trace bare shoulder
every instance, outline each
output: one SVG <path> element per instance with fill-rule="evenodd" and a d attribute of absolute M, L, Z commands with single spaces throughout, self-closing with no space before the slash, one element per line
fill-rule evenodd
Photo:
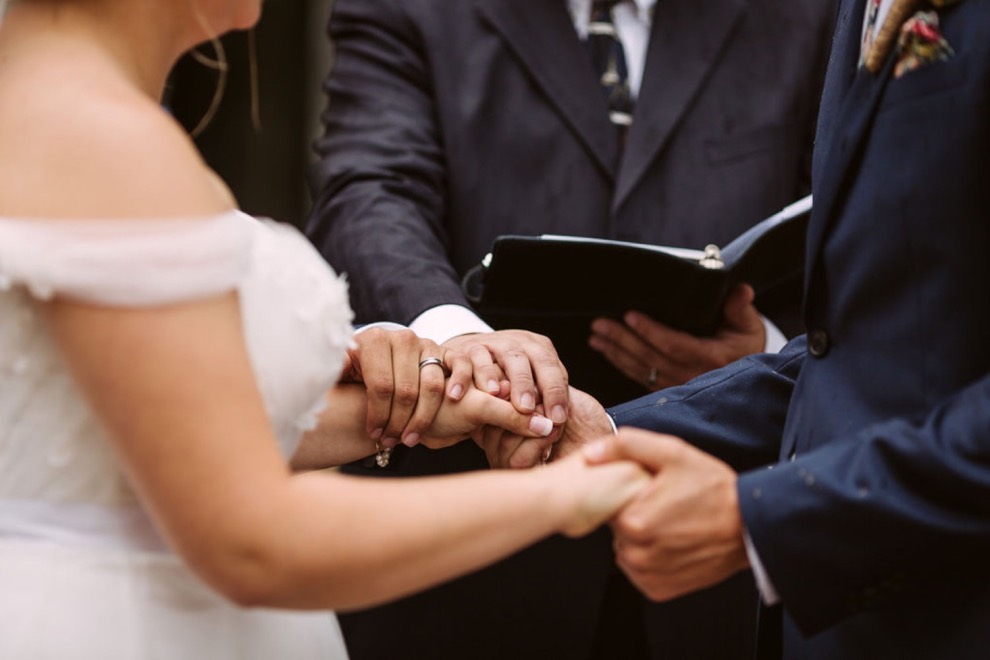
<path fill-rule="evenodd" d="M 123 81 L 105 73 L 97 66 L 69 65 L 40 58 L 28 76 L 9 70 L 0 93 L 0 142 L 5 145 L 0 157 L 0 215 L 75 217 L 162 217 L 210 214 L 228 210 L 235 205 L 231 195 L 208 168 L 181 126 L 154 100 Z"/>

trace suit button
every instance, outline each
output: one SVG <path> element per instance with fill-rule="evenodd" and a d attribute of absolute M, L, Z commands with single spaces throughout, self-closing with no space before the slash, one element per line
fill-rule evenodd
<path fill-rule="evenodd" d="M 816 329 L 809 332 L 807 337 L 809 353 L 814 357 L 821 358 L 828 352 L 830 344 L 828 335 L 824 330 Z"/>

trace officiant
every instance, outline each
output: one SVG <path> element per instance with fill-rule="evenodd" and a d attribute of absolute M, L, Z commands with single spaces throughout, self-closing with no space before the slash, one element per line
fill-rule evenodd
<path fill-rule="evenodd" d="M 809 191 L 813 127 L 836 7 L 834 1 L 644 0 L 617 2 L 506 0 L 335 0 L 330 27 L 336 58 L 325 88 L 330 98 L 311 182 L 316 204 L 307 231 L 326 257 L 349 276 L 357 322 L 394 319 L 437 341 L 495 356 L 513 377 L 513 401 L 525 408 L 542 396 L 550 416 L 559 423 L 566 417 L 563 380 L 553 349 L 525 332 L 493 330 L 472 312 L 459 286 L 460 277 L 483 257 L 499 234 L 559 233 L 698 248 L 723 243 Z M 588 657 L 743 658 L 751 651 L 756 594 L 751 582 L 729 585 L 733 598 L 702 597 L 670 606 L 651 605 L 645 629 L 635 592 L 611 575 L 612 555 L 607 533 L 579 543 L 554 540 L 441 589 L 374 610 L 342 616 L 342 624 L 353 658 L 584 658 Z M 616 402 L 768 348 L 766 327 L 745 289 L 732 299 L 716 338 L 679 336 L 642 315 L 582 329 L 628 378 L 628 390 L 613 395 Z M 410 451 L 396 459 L 393 470 L 353 467 L 354 473 L 400 475 L 483 469 L 488 465 L 478 449 L 465 443 L 448 452 Z M 642 282 L 632 287 L 676 286 L 675 282 Z M 532 366 L 537 383 L 524 381 Z"/>

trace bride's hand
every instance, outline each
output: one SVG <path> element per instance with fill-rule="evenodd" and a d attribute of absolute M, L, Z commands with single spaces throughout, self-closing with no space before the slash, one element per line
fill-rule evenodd
<path fill-rule="evenodd" d="M 621 461 L 591 466 L 581 452 L 575 453 L 535 471 L 533 475 L 553 480 L 553 494 L 561 499 L 563 522 L 559 531 L 567 536 L 576 537 L 590 533 L 611 519 L 624 507 L 633 500 L 650 481 L 650 474 L 637 464 L 629 461 Z M 600 468 L 614 468 L 608 471 Z"/>
<path fill-rule="evenodd" d="M 497 427 L 505 430 L 510 434 L 526 438 L 547 438 L 554 429 L 552 421 L 538 413 L 523 414 L 518 411 L 509 400 L 481 391 L 472 385 L 468 387 L 460 401 L 454 401 L 449 398 L 444 400 L 431 425 L 423 434 L 423 443 L 430 448 L 440 448 L 454 444 L 470 436 L 479 436 L 486 427 Z"/>
<path fill-rule="evenodd" d="M 491 467 L 515 469 L 532 467 L 551 458 L 559 459 L 579 449 L 592 440 L 612 433 L 612 427 L 606 412 L 599 402 L 590 395 L 571 386 L 569 399 L 571 403 L 569 416 L 564 425 L 556 427 L 554 433 L 546 438 L 526 438 L 497 427 L 489 427 L 474 436 L 475 441 L 485 453 Z"/>
<path fill-rule="evenodd" d="M 409 446 L 416 445 L 433 420 L 446 396 L 451 402 L 461 399 L 472 383 L 472 362 L 460 353 L 439 346 L 433 341 L 421 338 L 409 329 L 395 330 L 375 327 L 355 333 L 353 347 L 348 350 L 340 382 L 364 383 L 368 393 L 367 430 L 370 436 L 385 447 L 393 447 L 401 441 Z"/>

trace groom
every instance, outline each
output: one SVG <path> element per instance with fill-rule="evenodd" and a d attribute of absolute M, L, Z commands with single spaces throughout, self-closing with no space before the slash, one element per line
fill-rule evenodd
<path fill-rule="evenodd" d="M 984 658 L 990 645 L 990 364 L 987 251 L 990 230 L 990 0 L 843 0 L 820 113 L 813 178 L 815 207 L 809 230 L 805 320 L 810 331 L 777 354 L 748 358 L 688 383 L 614 408 L 609 412 L 618 426 L 658 431 L 685 439 L 630 429 L 584 450 L 596 461 L 631 456 L 656 472 L 653 487 L 614 521 L 619 566 L 651 599 L 664 600 L 710 585 L 748 567 L 756 574 L 765 606 L 779 603 L 783 610 L 783 654 L 795 659 Z M 569 440 L 581 441 L 609 426 L 602 410 L 582 417 L 593 429 L 568 424 Z"/>

